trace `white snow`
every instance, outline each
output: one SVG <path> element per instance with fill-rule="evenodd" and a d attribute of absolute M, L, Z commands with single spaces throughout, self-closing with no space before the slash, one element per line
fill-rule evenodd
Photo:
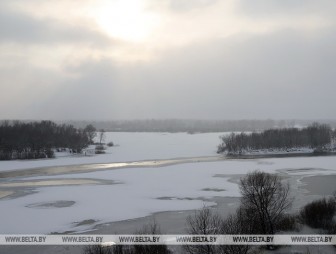
<path fill-rule="evenodd" d="M 215 203 L 203 201 L 216 196 L 225 197 L 240 197 L 238 184 L 227 181 L 233 177 L 238 177 L 252 171 L 257 170 L 268 172 L 286 172 L 290 175 L 301 175 L 336 174 L 336 156 L 328 157 L 307 157 L 243 160 L 226 160 L 214 162 L 190 163 L 153 168 L 128 168 L 91 172 L 87 173 L 25 178 L 20 180 L 68 178 L 115 180 L 121 184 L 40 187 L 36 188 L 37 193 L 13 199 L 1 199 L 0 204 L 1 215 L 0 220 L 0 233 L 38 233 L 61 232 L 69 230 L 78 231 L 90 229 L 93 225 L 84 225 L 76 228 L 76 222 L 87 220 L 95 220 L 99 223 L 117 221 L 145 216 L 155 212 L 166 211 L 198 209 L 204 204 L 211 205 Z M 207 156 L 215 152 L 219 134 L 194 134 L 126 133 L 127 134 L 113 133 L 106 141 L 113 140 L 118 146 L 112 148 L 112 154 L 92 157 L 95 161 L 100 163 L 104 160 L 113 160 L 115 155 L 117 161 L 128 161 L 149 159 L 197 156 Z M 62 201 L 60 200 L 77 202 L 69 207 L 58 208 L 54 207 L 40 208 L 30 206 L 37 203 Z M 28 160 L 21 166 L 32 167 Z M 49 161 L 58 162 L 63 159 L 54 159 Z M 224 191 L 216 191 L 211 189 L 220 189 Z"/>

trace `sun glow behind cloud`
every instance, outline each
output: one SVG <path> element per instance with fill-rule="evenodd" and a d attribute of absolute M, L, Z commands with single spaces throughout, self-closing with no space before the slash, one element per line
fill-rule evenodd
<path fill-rule="evenodd" d="M 147 0 L 93 0 L 71 1 L 63 0 L 48 2 L 37 0 L 30 0 L 28 5 L 24 0 L 8 4 L 13 8 L 23 13 L 34 17 L 41 22 L 49 21 L 53 24 L 62 24 L 73 30 L 67 33 L 68 37 L 80 38 L 80 36 L 86 37 L 85 43 L 79 43 L 78 39 L 75 44 L 69 43 L 58 45 L 57 56 L 52 57 L 53 61 L 63 57 L 66 62 L 79 62 L 86 58 L 97 60 L 104 58 L 109 58 L 116 62 L 125 63 L 132 63 L 141 61 L 148 62 L 156 60 L 169 49 L 189 47 L 196 44 L 206 43 L 215 40 L 228 40 L 232 37 L 250 36 L 271 33 L 285 29 L 318 29 L 326 25 L 324 18 L 312 16 L 307 20 L 307 15 L 297 16 L 284 15 L 270 19 L 265 17 L 257 18 L 246 15 L 239 10 L 237 0 L 216 1 L 208 0 L 163 0 L 159 1 Z M 175 4 L 182 3 L 189 3 L 190 7 L 177 10 Z M 92 32 L 92 36 L 76 33 L 79 29 Z M 99 43 L 100 39 L 105 40 L 103 48 Z M 97 32 L 98 37 L 93 34 Z M 61 62 L 56 60 L 57 64 Z"/>
<path fill-rule="evenodd" d="M 145 2 L 141 0 L 117 0 L 113 1 L 109 0 L 101 1 L 98 6 L 94 8 L 91 14 L 94 19 L 102 30 L 107 33 L 110 37 L 131 42 L 145 42 L 159 25 L 160 21 L 160 16 L 146 9 Z"/>
<path fill-rule="evenodd" d="M 264 107 L 266 102 L 259 104 L 259 91 L 265 91 L 264 96 L 274 105 L 283 90 L 285 100 L 289 102 L 287 89 L 310 90 L 312 96 L 328 97 L 334 90 L 334 65 L 335 16 L 336 4 L 334 0 L 280 1 L 260 0 L 256 1 L 242 0 L 62 0 L 55 1 L 35 0 L 0 0 L 0 88 L 7 93 L 0 94 L 1 104 L 0 116 L 9 118 L 25 116 L 36 117 L 40 111 L 47 117 L 53 114 L 46 111 L 46 105 L 61 117 L 73 104 L 72 94 L 76 99 L 81 93 L 82 107 L 86 107 L 85 97 L 88 101 L 95 95 L 100 98 L 102 94 L 107 97 L 101 100 L 101 107 L 90 107 L 91 115 L 82 110 L 73 110 L 73 117 L 90 117 L 95 115 L 111 117 L 116 116 L 131 117 L 201 117 L 200 112 L 206 117 L 223 117 L 221 109 L 226 102 L 230 106 L 230 99 L 223 100 L 222 95 L 234 99 L 242 105 L 247 101 L 256 106 L 255 111 L 260 111 L 259 117 L 270 117 Z M 288 115 L 296 105 L 297 94 L 290 92 L 294 95 L 291 102 L 285 105 L 281 101 L 277 104 L 279 116 L 314 116 L 306 110 L 295 110 L 296 114 Z M 249 112 L 245 113 L 246 107 L 231 111 L 234 117 L 250 116 Z M 19 105 L 10 111 L 12 101 Z M 186 100 L 190 108 L 183 111 Z M 317 112 L 318 106 L 311 108 L 311 112 Z M 205 98 L 201 107 L 199 97 Z M 63 110 L 58 108 L 60 104 L 65 105 Z M 31 115 L 25 114 L 30 107 Z M 106 113 L 100 113 L 102 108 L 106 109 Z M 319 85 L 325 88 L 318 90 Z"/>
<path fill-rule="evenodd" d="M 188 47 L 197 43 L 202 43 L 220 39 L 229 39 L 236 36 L 249 36 L 266 34 L 287 29 L 297 29 L 312 30 L 319 29 L 327 25 L 325 21 L 319 17 L 312 16 L 308 19 L 304 16 L 294 16 L 286 15 L 272 19 L 262 18 L 256 18 L 244 15 L 239 8 L 236 0 L 216 1 L 212 1 L 208 4 L 185 10 L 177 11 L 170 6 L 171 1 L 127 0 L 102 0 L 95 2 L 94 6 L 90 5 L 89 15 L 96 24 L 98 29 L 111 38 L 119 41 L 118 49 L 114 48 L 111 54 L 117 61 L 127 62 L 152 60 L 160 56 L 161 52 L 175 48 Z"/>

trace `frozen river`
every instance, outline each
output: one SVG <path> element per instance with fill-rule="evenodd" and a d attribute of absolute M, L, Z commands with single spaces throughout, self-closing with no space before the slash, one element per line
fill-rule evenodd
<path fill-rule="evenodd" d="M 324 177 L 336 175 L 336 157 L 307 157 L 224 160 L 215 154 L 219 139 L 220 133 L 201 134 L 135 133 L 109 133 L 107 141 L 113 140 L 117 146 L 108 149 L 107 154 L 89 157 L 62 157 L 51 160 L 0 162 L 0 208 L 2 215 L 0 219 L 0 233 L 27 233 L 80 232 L 93 230 L 108 233 L 132 231 L 153 213 L 163 224 L 162 228 L 167 232 L 183 231 L 185 218 L 189 211 L 200 208 L 204 205 L 213 206 L 225 215 L 236 208 L 240 194 L 238 186 L 239 178 L 249 172 L 256 170 L 279 174 L 291 184 L 291 191 L 296 200 L 293 210 L 298 209 L 302 204 L 329 192 L 320 184 Z M 318 176 L 319 180 L 312 180 L 314 176 Z"/>

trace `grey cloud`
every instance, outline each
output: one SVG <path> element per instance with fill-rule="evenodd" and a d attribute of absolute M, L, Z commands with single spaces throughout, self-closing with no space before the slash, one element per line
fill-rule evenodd
<path fill-rule="evenodd" d="M 172 49 L 164 52 L 155 62 L 126 65 L 116 65 L 110 58 L 98 61 L 89 60 L 74 68 L 64 67 L 78 76 L 78 78 L 69 78 L 63 77 L 55 81 L 56 92 L 37 97 L 35 101 L 30 98 L 30 104 L 25 103 L 26 98 L 14 98 L 19 109 L 24 104 L 30 118 L 75 119 L 155 118 L 199 118 L 208 119 L 275 118 L 333 118 L 336 107 L 334 99 L 336 76 L 334 69 L 336 65 L 336 29 L 331 30 L 321 30 L 311 34 L 293 30 L 285 30 L 270 34 L 248 37 L 239 37 L 195 44 L 186 48 Z M 12 111 L 7 105 L 2 105 L 2 110 Z M 39 91 L 34 91 L 35 87 L 31 86 L 31 94 Z M 22 116 L 16 111 L 15 117 Z M 36 76 L 39 71 L 35 70 Z"/>
<path fill-rule="evenodd" d="M 24 63 L 18 63 L 15 65 L 4 67 L 0 66 L 0 119 L 8 119 L 17 118 L 26 119 L 30 117 L 39 118 L 39 116 L 36 111 L 32 111 L 32 106 L 42 107 L 47 96 L 51 93 L 57 90 L 57 86 L 53 86 L 62 80 L 59 74 L 50 70 L 43 69 Z M 47 116 L 49 112 L 44 112 L 45 116 Z"/>
<path fill-rule="evenodd" d="M 69 43 L 73 42 L 78 43 L 86 43 L 99 46 L 110 45 L 112 41 L 104 35 L 96 31 L 84 27 L 67 25 L 51 19 L 40 20 L 23 13 L 4 8 L 0 8 L 0 42 L 10 42 L 36 44 L 46 44 Z"/>
<path fill-rule="evenodd" d="M 112 119 L 113 117 L 120 109 L 115 106 L 117 100 L 117 96 L 121 96 L 119 91 L 122 87 L 118 83 L 117 67 L 109 61 L 105 60 L 100 61 L 84 62 L 79 66 L 70 68 L 72 69 L 70 70 L 80 76 L 72 78 L 64 78 L 57 82 L 57 91 L 46 95 L 41 99 L 41 103 L 31 104 L 28 108 L 31 113 L 31 118 L 38 116 L 43 118 L 62 119 Z"/>
<path fill-rule="evenodd" d="M 324 15 L 328 14 L 331 17 L 333 17 L 336 10 L 336 2 L 332 0 L 322 0 L 318 1 L 312 0 L 280 0 L 282 1 L 274 0 L 256 0 L 252 1 L 248 0 L 239 0 L 237 2 L 240 10 L 246 15 L 250 15 L 256 17 L 269 17 L 273 15 L 294 15 L 312 13 Z"/>
<path fill-rule="evenodd" d="M 252 38 L 247 41 L 243 39 L 230 42 L 217 41 L 209 45 L 201 45 L 175 52 L 170 52 L 161 63 L 143 68 L 132 74 L 129 84 L 133 86 L 136 97 L 132 97 L 132 102 L 129 107 L 134 106 L 133 110 L 144 117 L 160 117 L 221 118 L 314 118 L 322 117 L 332 118 L 336 109 L 333 97 L 336 91 L 334 84 L 336 80 L 336 75 L 333 69 L 336 63 L 334 44 L 336 40 L 333 32 L 318 36 L 313 40 L 307 41 L 305 34 L 299 34 L 295 31 L 283 31 L 282 33 Z"/>

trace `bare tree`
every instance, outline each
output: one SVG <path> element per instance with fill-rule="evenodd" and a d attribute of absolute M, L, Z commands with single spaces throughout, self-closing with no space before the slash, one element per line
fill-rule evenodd
<path fill-rule="evenodd" d="M 102 144 L 102 143 L 105 139 L 106 136 L 105 131 L 104 129 L 101 129 L 99 133 L 99 142 L 101 146 Z"/>
<path fill-rule="evenodd" d="M 278 225 L 284 215 L 286 210 L 291 206 L 292 200 L 289 195 L 289 184 L 282 184 L 281 179 L 278 175 L 255 171 L 242 178 L 240 182 L 240 189 L 242 196 L 242 204 L 244 208 L 249 210 L 251 214 L 255 215 L 255 223 L 260 225 L 254 233 L 273 234 L 277 231 L 276 225 Z"/>
<path fill-rule="evenodd" d="M 171 252 L 166 245 L 134 245 L 132 248 L 134 254 L 170 254 Z M 136 234 L 141 235 L 160 235 L 161 233 L 159 225 L 157 224 L 155 220 L 150 224 L 145 225 L 142 229 L 136 232 Z"/>
<path fill-rule="evenodd" d="M 253 229 L 254 225 L 251 222 L 250 217 L 251 215 L 249 211 L 241 207 L 240 207 L 234 215 L 230 215 L 223 221 L 221 229 L 221 234 L 235 235 L 242 234 L 251 234 L 252 231 L 253 233 Z M 247 254 L 251 248 L 251 246 L 247 245 L 222 245 L 224 246 L 220 246 L 221 252 L 221 253 L 228 254 Z"/>
<path fill-rule="evenodd" d="M 91 124 L 87 125 L 84 129 L 84 133 L 85 132 L 88 138 L 90 143 L 92 144 L 93 143 L 93 139 L 95 138 L 97 134 L 96 132 L 96 128 Z"/>
<path fill-rule="evenodd" d="M 187 230 L 189 234 L 194 235 L 211 235 L 220 234 L 221 230 L 222 220 L 219 215 L 215 214 L 207 207 L 203 207 L 200 211 L 196 211 L 193 216 L 188 216 L 187 221 Z M 194 254 L 218 254 L 222 253 L 219 246 L 213 245 L 184 245 L 183 247 L 187 253 Z"/>
<path fill-rule="evenodd" d="M 92 245 L 84 247 L 83 254 L 125 254 L 127 253 L 123 251 L 123 246 L 117 247 L 119 246 L 111 246 L 95 245 Z"/>

